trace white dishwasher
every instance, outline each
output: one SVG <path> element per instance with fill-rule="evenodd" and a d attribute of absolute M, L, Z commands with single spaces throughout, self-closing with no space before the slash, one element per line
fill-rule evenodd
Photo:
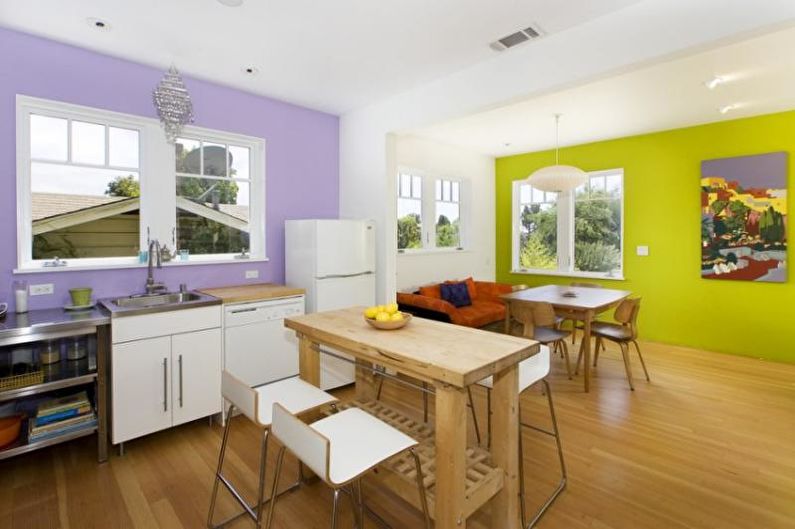
<path fill-rule="evenodd" d="M 293 297 L 262 301 L 225 305 L 224 335 L 225 369 L 250 385 L 254 386 L 297 375 L 299 371 L 298 342 L 294 332 L 284 327 L 283 320 L 288 317 L 305 314 L 305 299 L 303 295 Z"/>

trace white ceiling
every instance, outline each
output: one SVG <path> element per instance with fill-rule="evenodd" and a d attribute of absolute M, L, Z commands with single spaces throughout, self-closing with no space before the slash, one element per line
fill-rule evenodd
<path fill-rule="evenodd" d="M 365 105 L 496 56 L 487 43 L 534 23 L 548 33 L 556 33 L 631 5 L 640 0 L 301 0 L 246 0 L 240 8 L 225 7 L 215 0 L 0 0 L 0 25 L 163 68 L 174 63 L 186 74 L 337 114 Z M 89 17 L 99 18 L 110 24 L 108 32 L 95 29 L 85 21 Z M 245 66 L 255 66 L 260 72 L 252 77 L 241 72 Z"/>
<path fill-rule="evenodd" d="M 795 107 L 795 29 L 790 28 L 710 50 L 646 67 L 572 88 L 558 91 L 459 119 L 407 132 L 413 135 L 438 142 L 465 147 L 484 154 L 500 156 L 552 148 L 555 140 L 554 113 L 561 113 L 560 145 L 571 145 L 791 109 Z M 703 83 L 716 75 L 727 81 L 711 91 Z M 737 108 L 725 114 L 718 112 L 719 107 L 733 103 Z"/>

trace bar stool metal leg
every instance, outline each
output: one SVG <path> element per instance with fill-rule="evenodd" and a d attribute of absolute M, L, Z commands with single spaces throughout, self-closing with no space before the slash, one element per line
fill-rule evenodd
<path fill-rule="evenodd" d="M 416 469 L 416 476 L 420 499 L 424 517 L 426 529 L 431 529 L 431 523 L 427 500 L 426 491 L 424 483 L 424 478 L 419 457 L 414 449 L 409 450 L 414 460 Z"/>
<path fill-rule="evenodd" d="M 340 489 L 335 488 L 333 494 L 333 505 L 331 525 L 331 529 L 336 529 L 337 525 L 338 507 L 339 501 L 339 497 Z"/>
<path fill-rule="evenodd" d="M 263 432 L 263 436 L 261 441 L 260 468 L 259 484 L 258 489 L 256 519 L 256 525 L 257 529 L 262 528 L 262 518 L 264 503 L 266 468 L 269 432 L 266 428 Z"/>
<path fill-rule="evenodd" d="M 478 421 L 471 389 L 471 385 L 467 387 L 469 405 L 471 412 L 472 416 L 478 445 L 482 444 L 481 443 L 481 436 Z"/>
<path fill-rule="evenodd" d="M 542 379 L 546 392 L 553 429 L 551 432 L 547 430 L 528 424 L 520 422 L 520 425 L 554 437 L 556 442 L 561 472 L 561 478 L 558 485 L 553 493 L 547 499 L 530 522 L 525 524 L 524 514 L 522 520 L 525 529 L 529 529 L 535 526 L 540 519 L 565 488 L 567 483 L 567 474 L 557 421 L 551 394 L 551 390 L 549 384 L 546 379 Z M 521 503 L 522 513 L 525 509 L 524 504 L 525 503 L 523 469 L 523 456 L 520 452 L 520 478 L 522 482 L 520 485 Z M 522 446 L 520 436 L 520 447 Z"/>
<path fill-rule="evenodd" d="M 282 470 L 284 457 L 286 449 L 282 446 L 278 453 L 275 471 L 272 486 L 270 498 L 270 503 L 265 526 L 266 529 L 270 529 L 273 517 L 275 505 L 278 498 L 277 490 L 280 476 Z"/>
<path fill-rule="evenodd" d="M 225 453 L 228 442 L 228 439 L 231 427 L 231 415 L 234 410 L 234 405 L 230 405 L 228 411 L 219 457 L 217 468 L 214 481 L 213 488 L 208 516 L 207 525 L 209 528 L 213 527 L 212 522 L 217 496 L 219 483 L 222 475 L 222 468 L 225 457 Z"/>

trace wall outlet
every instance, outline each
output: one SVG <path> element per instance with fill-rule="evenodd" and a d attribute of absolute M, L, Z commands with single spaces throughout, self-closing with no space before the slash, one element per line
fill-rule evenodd
<path fill-rule="evenodd" d="M 255 279 L 259 277 L 259 271 L 257 270 L 246 270 L 245 273 L 245 278 L 248 279 Z"/>
<path fill-rule="evenodd" d="M 638 256 L 648 256 L 649 254 L 649 247 L 644 245 L 645 246 L 637 246 L 636 252 Z"/>
<path fill-rule="evenodd" d="M 29 294 L 32 296 L 45 295 L 49 295 L 54 293 L 54 284 L 51 283 L 47 284 L 40 284 L 30 285 L 29 290 Z"/>

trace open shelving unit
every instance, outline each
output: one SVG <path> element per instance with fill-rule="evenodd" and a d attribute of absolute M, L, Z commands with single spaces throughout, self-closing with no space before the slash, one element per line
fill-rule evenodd
<path fill-rule="evenodd" d="M 17 336 L 5 341 L 0 337 L 0 356 L 13 354 L 14 350 L 23 347 L 29 348 L 31 357 L 35 356 L 34 352 L 38 344 L 54 339 L 91 336 L 95 338 L 96 347 L 88 347 L 88 356 L 79 360 L 68 360 L 64 357 L 57 363 L 42 367 L 43 381 L 24 386 L 0 390 L 0 406 L 11 401 L 21 402 L 41 396 L 42 398 L 63 393 L 71 388 L 88 390 L 93 397 L 93 405 L 97 418 L 96 423 L 77 430 L 68 431 L 50 438 L 29 442 L 28 437 L 28 426 L 29 416 L 22 420 L 20 436 L 14 443 L 0 449 L 0 461 L 5 459 L 64 442 L 94 434 L 98 435 L 98 458 L 100 462 L 107 460 L 106 385 L 107 346 L 109 333 L 107 325 L 87 325 L 76 327 L 67 331 L 31 333 L 23 337 Z"/>

